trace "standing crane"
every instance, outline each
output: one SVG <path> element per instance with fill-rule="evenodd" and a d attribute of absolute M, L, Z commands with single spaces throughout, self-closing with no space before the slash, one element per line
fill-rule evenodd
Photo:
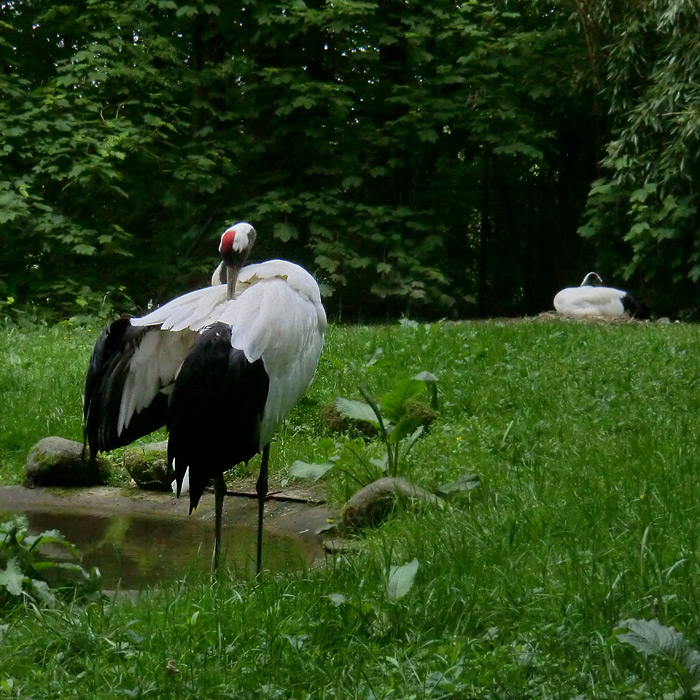
<path fill-rule="evenodd" d="M 648 311 L 645 306 L 630 293 L 622 290 L 604 286 L 601 278 L 596 272 L 589 272 L 584 278 L 580 286 L 567 288 L 560 291 L 555 295 L 553 302 L 555 309 L 559 314 L 577 317 L 599 316 L 614 317 L 627 317 L 648 318 Z"/>
<path fill-rule="evenodd" d="M 177 496 L 183 489 L 183 482 L 189 482 L 190 512 L 196 508 L 207 484 L 213 479 L 215 494 L 215 532 L 214 569 L 218 568 L 226 471 L 262 452 L 261 465 L 256 487 L 258 506 L 257 572 L 261 570 L 263 512 L 268 489 L 269 444 L 276 429 L 307 389 L 315 375 L 327 324 L 316 280 L 300 266 L 283 260 L 273 260 L 243 267 L 257 235 L 249 223 L 238 223 L 223 232 L 219 248 L 223 263 L 212 278 L 212 285 L 177 298 L 141 318 L 119 318 L 103 331 L 94 347 L 87 373 L 84 396 L 85 437 L 92 460 L 99 451 L 110 451 L 166 425 L 169 431 L 168 462 L 175 471 Z"/>

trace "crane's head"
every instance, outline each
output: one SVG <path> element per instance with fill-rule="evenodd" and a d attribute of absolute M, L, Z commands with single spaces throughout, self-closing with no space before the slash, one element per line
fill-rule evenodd
<path fill-rule="evenodd" d="M 242 267 L 256 239 L 256 232 L 252 225 L 244 222 L 240 222 L 230 227 L 223 232 L 219 247 L 219 251 L 224 262 L 227 266 Z"/>
<path fill-rule="evenodd" d="M 589 272 L 584 278 L 580 286 L 602 286 L 603 282 L 601 278 L 597 273 L 593 272 Z"/>
<path fill-rule="evenodd" d="M 226 271 L 227 295 L 229 299 L 233 298 L 239 271 L 243 266 L 255 242 L 256 236 L 256 231 L 250 223 L 240 222 L 226 229 L 221 237 L 219 249 Z"/>

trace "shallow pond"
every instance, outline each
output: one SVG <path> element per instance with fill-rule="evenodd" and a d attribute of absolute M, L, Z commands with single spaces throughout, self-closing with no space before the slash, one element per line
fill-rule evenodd
<path fill-rule="evenodd" d="M 138 590 L 158 583 L 180 580 L 189 574 L 210 571 L 214 540 L 213 506 L 210 510 L 207 503 L 201 505 L 192 517 L 183 517 L 183 500 L 176 503 L 165 494 L 162 498 L 135 504 L 131 498 L 121 508 L 117 507 L 123 498 L 117 494 L 109 494 L 111 507 L 106 507 L 102 496 L 91 504 L 91 498 L 72 494 L 48 497 L 44 493 L 33 499 L 31 492 L 11 490 L 7 487 L 0 489 L 0 519 L 4 521 L 19 514 L 28 518 L 31 535 L 55 528 L 79 550 L 83 568 L 98 567 L 102 576 L 104 589 Z M 267 503 L 266 508 L 266 524 L 263 541 L 263 567 L 272 571 L 300 570 L 309 565 L 321 554 L 320 538 L 314 532 L 323 515 L 315 509 Z M 237 499 L 227 499 L 224 508 L 224 526 L 222 536 L 222 556 L 234 575 L 241 578 L 254 573 L 256 545 L 255 504 L 251 502 L 233 504 Z M 42 551 L 51 559 L 72 559 L 67 548 L 48 544 Z"/>

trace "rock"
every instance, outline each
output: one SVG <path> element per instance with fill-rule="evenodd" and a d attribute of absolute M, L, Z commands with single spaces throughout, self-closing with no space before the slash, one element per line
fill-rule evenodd
<path fill-rule="evenodd" d="M 433 506 L 440 506 L 444 503 L 439 497 L 401 478 L 389 477 L 383 477 L 366 486 L 352 496 L 343 509 L 342 517 L 344 526 L 349 529 L 353 529 L 377 525 L 383 521 L 394 509 L 399 501 L 408 504 L 418 501 Z"/>
<path fill-rule="evenodd" d="M 331 554 L 337 554 L 354 553 L 360 551 L 363 546 L 362 542 L 358 540 L 353 540 L 337 538 L 329 539 L 323 541 L 322 545 L 325 552 Z"/>
<path fill-rule="evenodd" d="M 170 491 L 172 482 L 175 477 L 174 470 L 168 469 L 167 456 L 167 440 L 159 442 L 133 446 L 123 453 L 123 465 L 139 488 L 147 490 Z"/>
<path fill-rule="evenodd" d="M 109 473 L 109 465 L 106 460 L 98 457 L 93 465 L 84 454 L 82 443 L 55 436 L 50 436 L 42 439 L 34 445 L 28 456 L 25 470 L 26 478 L 26 485 L 31 488 L 38 486 L 87 486 L 104 484 Z"/>
<path fill-rule="evenodd" d="M 409 415 L 413 415 L 420 419 L 420 423 L 424 428 L 427 431 L 437 418 L 437 413 L 431 406 L 423 402 L 414 400 L 410 400 L 406 402 L 406 410 Z"/>
<path fill-rule="evenodd" d="M 360 436 L 366 438 L 370 438 L 376 436 L 377 430 L 372 424 L 366 421 L 353 419 L 343 416 L 337 409 L 335 402 L 332 402 L 323 406 L 320 410 L 320 417 L 324 426 L 333 432 L 340 433 L 347 433 L 354 436 Z"/>
<path fill-rule="evenodd" d="M 333 432 L 355 435 L 367 438 L 375 437 L 378 433 L 378 428 L 368 421 L 350 418 L 340 413 L 334 401 L 323 406 L 320 411 L 320 418 L 325 427 Z M 420 420 L 420 424 L 427 430 L 437 417 L 436 412 L 426 403 L 414 400 L 408 400 L 405 405 L 407 415 L 415 416 Z"/>

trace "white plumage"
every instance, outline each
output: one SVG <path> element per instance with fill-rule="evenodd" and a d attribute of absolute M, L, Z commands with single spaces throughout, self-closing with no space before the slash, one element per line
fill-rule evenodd
<path fill-rule="evenodd" d="M 321 351 L 327 323 L 317 283 L 304 269 L 297 265 L 281 260 L 274 260 L 244 268 L 239 278 L 240 296 L 221 313 L 219 320 L 231 327 L 231 342 L 233 347 L 241 349 L 250 363 L 261 358 L 269 377 L 270 386 L 261 427 L 260 442 L 262 446 L 268 443 L 277 427 L 305 392 L 313 378 Z"/>
<path fill-rule="evenodd" d="M 645 308 L 631 293 L 614 288 L 602 286 L 602 280 L 596 272 L 591 272 L 586 275 L 579 287 L 565 288 L 556 294 L 553 301 L 554 308 L 559 314 L 575 317 L 587 317 L 600 316 L 612 318 L 633 317 L 644 318 L 647 314 Z"/>
<path fill-rule="evenodd" d="M 124 386 L 119 422 L 127 425 L 135 413 L 150 403 L 155 395 L 172 384 L 198 333 L 216 322 L 226 323 L 232 330 L 231 346 L 243 351 L 250 363 L 261 358 L 270 377 L 270 391 L 266 405 L 261 442 L 263 446 L 270 440 L 277 427 L 303 394 L 313 378 L 320 354 L 327 323 L 317 283 L 309 273 L 298 265 L 280 259 L 245 266 L 239 274 L 233 304 L 226 297 L 226 285 L 220 284 L 195 291 L 177 298 L 143 317 L 130 319 L 133 327 L 156 327 L 164 332 L 147 336 L 135 351 Z"/>
<path fill-rule="evenodd" d="M 120 319 L 105 330 L 96 343 L 86 381 L 84 408 L 87 440 L 92 454 L 126 444 L 167 422 L 170 433 L 168 459 L 175 468 L 178 493 L 190 487 L 190 508 L 195 508 L 208 481 L 214 478 L 217 496 L 217 527 L 215 555 L 218 559 L 224 471 L 262 451 L 263 459 L 258 485 L 260 527 L 267 488 L 268 446 L 276 429 L 307 389 L 315 374 L 327 324 L 317 283 L 307 271 L 295 264 L 277 259 L 241 268 L 256 237 L 255 228 L 242 222 L 224 231 L 220 248 L 228 281 L 222 285 L 220 268 L 213 274 L 213 286 L 186 294 L 140 318 Z M 260 565 L 261 534 L 259 530 L 258 569 Z"/>

